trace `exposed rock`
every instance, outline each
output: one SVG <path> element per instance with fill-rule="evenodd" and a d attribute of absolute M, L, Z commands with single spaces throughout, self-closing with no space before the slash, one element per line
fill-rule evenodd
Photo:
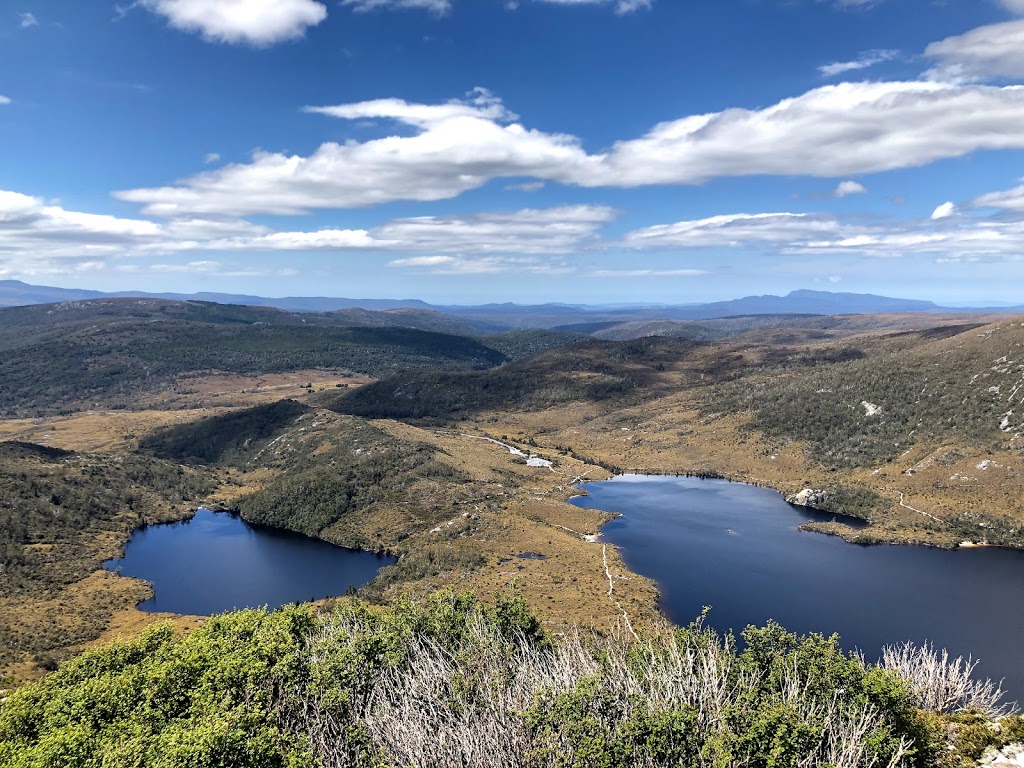
<path fill-rule="evenodd" d="M 982 768 L 1024 768 L 1024 743 L 1018 743 L 1016 744 L 1008 745 L 1001 750 L 990 750 L 984 755 L 979 764 Z"/>
<path fill-rule="evenodd" d="M 867 401 L 862 401 L 861 405 L 865 411 L 865 416 L 870 417 L 878 416 L 882 415 L 883 411 L 881 407 Z"/>
<path fill-rule="evenodd" d="M 818 508 L 827 502 L 831 496 L 830 492 L 824 490 L 804 489 L 797 493 L 787 497 L 786 501 L 791 504 L 814 508 Z"/>

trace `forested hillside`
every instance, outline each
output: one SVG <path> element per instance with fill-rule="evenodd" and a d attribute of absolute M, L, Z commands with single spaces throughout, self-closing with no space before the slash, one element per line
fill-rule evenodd
<path fill-rule="evenodd" d="M 379 377 L 409 368 L 426 367 L 443 370 L 488 368 L 501 363 L 506 356 L 474 339 L 393 325 L 368 327 L 332 321 L 328 315 L 311 318 L 271 309 L 142 300 L 106 300 L 0 310 L 0 348 L 6 363 L 0 375 L 0 413 L 9 416 L 67 412 L 99 403 L 106 407 L 121 407 L 140 393 L 168 386 L 178 376 L 188 372 L 209 371 L 249 374 L 313 369 L 348 370 Z"/>

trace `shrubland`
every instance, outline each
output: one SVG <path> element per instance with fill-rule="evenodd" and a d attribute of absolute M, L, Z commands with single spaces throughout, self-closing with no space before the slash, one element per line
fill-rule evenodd
<path fill-rule="evenodd" d="M 647 638 L 546 635 L 519 595 L 504 591 L 488 606 L 465 594 L 443 592 L 423 602 L 402 600 L 383 610 L 345 600 L 320 613 L 307 606 L 215 616 L 186 637 L 160 625 L 135 638 L 85 652 L 42 681 L 14 691 L 0 707 L 0 765 L 4 768 L 63 768 L 217 766 L 228 768 L 507 766 L 557 767 L 710 766 L 954 767 L 1024 735 L 1024 720 L 1008 715 L 996 689 L 977 683 L 971 697 L 934 698 L 934 690 L 962 681 L 951 663 L 939 664 L 931 675 L 913 675 L 916 651 L 904 648 L 902 660 L 870 663 L 841 651 L 837 637 L 796 636 L 775 625 L 747 629 L 739 641 L 695 624 Z"/>
<path fill-rule="evenodd" d="M 307 318 L 274 310 L 206 304 L 123 300 L 0 310 L 0 351 L 6 360 L 0 378 L 0 413 L 9 416 L 67 413 L 98 402 L 107 407 L 119 407 L 142 393 L 169 386 L 177 376 L 202 370 L 246 374 L 312 369 L 349 370 L 379 377 L 407 369 L 426 367 L 440 370 L 489 368 L 502 362 L 505 355 L 473 338 L 399 326 L 352 326 L 320 317 Z"/>

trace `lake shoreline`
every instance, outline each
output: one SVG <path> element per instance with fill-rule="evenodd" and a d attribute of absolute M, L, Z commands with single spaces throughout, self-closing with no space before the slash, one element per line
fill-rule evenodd
<path fill-rule="evenodd" d="M 577 506 L 620 513 L 620 517 L 601 525 L 602 544 L 615 550 L 629 573 L 654 582 L 659 610 L 670 622 L 684 626 L 706 605 L 713 606 L 712 623 L 722 632 L 775 620 L 795 632 L 837 632 L 852 647 L 871 650 L 910 640 L 919 643 L 932 641 L 958 655 L 985 658 L 984 675 L 1007 678 L 1013 690 L 1024 696 L 1024 682 L 1016 672 L 1024 667 L 1024 655 L 1012 640 L 1024 631 L 1022 617 L 1007 622 L 1003 606 L 1024 598 L 1019 586 L 1024 570 L 1022 550 L 1006 547 L 960 547 L 972 557 L 952 555 L 959 549 L 913 545 L 898 541 L 854 545 L 836 536 L 803 537 L 815 519 L 794 526 L 797 516 L 816 512 L 788 503 L 776 490 L 729 480 L 631 474 L 585 484 L 586 495 L 574 497 Z M 946 618 L 953 604 L 962 615 L 957 623 Z"/>

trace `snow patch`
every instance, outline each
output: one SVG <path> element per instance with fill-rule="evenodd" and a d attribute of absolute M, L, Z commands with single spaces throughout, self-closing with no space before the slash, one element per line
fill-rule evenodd
<path fill-rule="evenodd" d="M 868 417 L 880 416 L 883 412 L 881 407 L 867 401 L 862 401 L 861 405 L 865 410 L 865 415 Z"/>

